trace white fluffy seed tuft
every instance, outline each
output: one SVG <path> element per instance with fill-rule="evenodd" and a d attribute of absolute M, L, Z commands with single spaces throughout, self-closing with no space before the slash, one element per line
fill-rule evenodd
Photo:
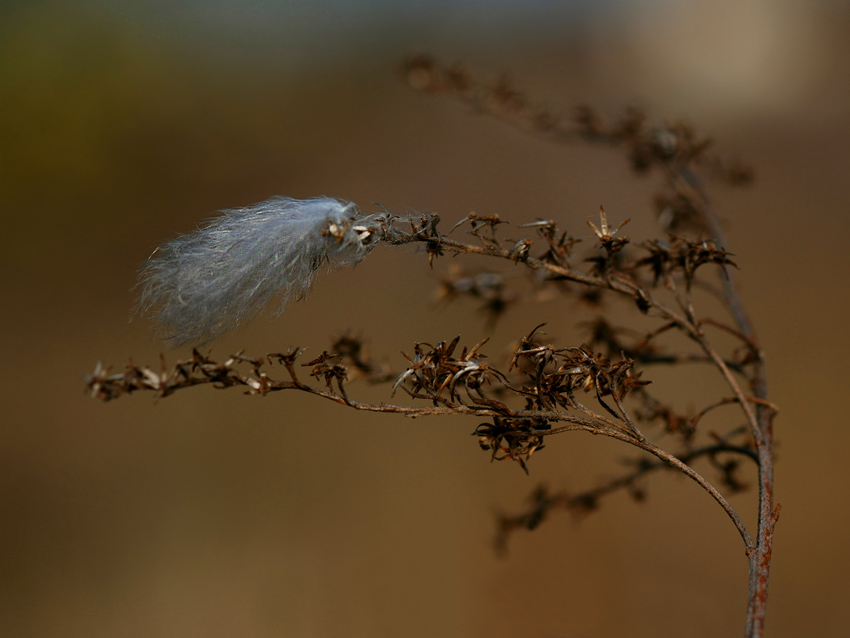
<path fill-rule="evenodd" d="M 254 205 L 225 211 L 204 223 L 198 230 L 175 238 L 158 247 L 142 268 L 139 279 L 141 291 L 138 312 L 154 315 L 161 337 L 174 346 L 205 343 L 255 317 L 274 301 L 276 314 L 281 313 L 290 299 L 303 297 L 308 291 L 320 267 L 325 264 L 331 269 L 355 264 L 362 260 L 380 239 L 385 214 L 362 216 L 353 203 L 327 197 L 300 200 L 278 196 Z"/>

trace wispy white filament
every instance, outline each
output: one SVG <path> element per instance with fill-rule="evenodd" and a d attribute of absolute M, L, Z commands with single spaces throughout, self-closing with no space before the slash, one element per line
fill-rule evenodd
<path fill-rule="evenodd" d="M 254 317 L 274 301 L 279 314 L 290 299 L 303 297 L 309 289 L 319 268 L 325 263 L 330 269 L 355 264 L 364 258 L 380 238 L 381 214 L 362 216 L 353 203 L 327 197 L 298 200 L 279 196 L 251 206 L 223 211 L 220 216 L 210 219 L 194 232 L 176 237 L 158 247 L 141 270 L 139 284 L 141 288 L 139 311 L 154 315 L 163 338 L 173 345 L 204 343 Z"/>

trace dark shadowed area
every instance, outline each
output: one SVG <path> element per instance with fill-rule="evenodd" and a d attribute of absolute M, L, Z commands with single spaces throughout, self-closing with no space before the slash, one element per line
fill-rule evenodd
<path fill-rule="evenodd" d="M 623 156 L 605 148 L 553 146 L 455 104 L 412 91 L 397 71 L 406 56 L 426 52 L 493 82 L 503 72 L 538 101 L 562 112 L 586 102 L 614 115 L 630 104 L 642 105 L 658 123 L 684 118 L 756 168 L 756 183 L 744 189 L 714 187 L 746 301 L 767 355 L 772 399 L 780 406 L 776 495 L 783 508 L 775 544 L 766 633 L 774 637 L 846 635 L 848 595 L 847 432 L 839 385 L 847 351 L 848 193 L 843 181 L 850 162 L 850 9 L 843 2 L 577 2 L 569 3 L 337 1 L 328 3 L 220 2 L 6 2 L 0 10 L 0 250 L 3 419 L 0 434 L 0 622 L 7 637 L 366 636 L 740 636 L 746 607 L 747 564 L 740 538 L 717 504 L 684 477 L 660 475 L 648 479 L 645 503 L 614 495 L 586 519 L 557 514 L 535 531 L 514 534 L 506 557 L 493 552 L 494 512 L 518 510 L 536 485 L 579 490 L 619 473 L 631 448 L 579 433 L 555 437 L 531 460 L 529 477 L 514 463 L 492 463 L 470 435 L 480 418 L 418 419 L 358 413 L 296 392 L 247 397 L 239 389 L 192 388 L 159 400 L 141 393 L 105 404 L 86 396 L 84 378 L 100 360 L 120 370 L 127 360 L 154 366 L 189 356 L 155 341 L 149 321 L 130 318 L 137 268 L 159 243 L 218 211 L 275 196 L 340 196 L 362 205 L 439 212 L 447 228 L 473 211 L 521 223 L 549 217 L 579 235 L 602 205 L 635 241 L 653 237 L 651 181 L 633 177 Z M 453 260 L 440 258 L 430 271 L 426 254 L 381 246 L 357 268 L 320 277 L 310 296 L 276 319 L 264 318 L 205 347 L 218 360 L 240 350 L 253 357 L 299 345 L 317 354 L 347 329 L 363 336 L 375 356 L 400 367 L 415 342 L 461 339 L 470 346 L 489 336 L 486 352 L 495 359 L 540 322 L 560 344 L 581 343 L 576 325 L 594 314 L 568 299 L 516 306 L 493 328 L 473 304 L 438 305 L 434 291 Z M 702 375 L 648 375 L 688 410 L 705 399 Z M 349 393 L 374 403 L 389 399 L 390 389 L 351 383 Z M 751 490 L 730 499 L 752 525 L 756 494 Z"/>

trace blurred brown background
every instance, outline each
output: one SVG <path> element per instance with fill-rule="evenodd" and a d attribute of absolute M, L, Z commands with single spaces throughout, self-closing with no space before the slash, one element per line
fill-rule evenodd
<path fill-rule="evenodd" d="M 159 401 L 141 394 L 103 405 L 84 395 L 83 377 L 98 361 L 156 363 L 161 350 L 145 320 L 128 323 L 137 266 L 158 243 L 220 209 L 283 194 L 300 198 L 325 193 L 359 202 L 437 211 L 451 224 L 473 210 L 520 222 L 551 216 L 578 234 L 602 203 L 615 218 L 633 217 L 632 238 L 647 238 L 650 182 L 632 179 L 620 154 L 600 149 L 553 147 L 468 112 L 462 105 L 410 92 L 395 71 L 404 56 L 425 51 L 447 61 L 461 60 L 486 79 L 505 71 L 540 101 L 553 106 L 590 102 L 613 114 L 628 103 L 645 105 L 659 122 L 685 117 L 757 168 L 759 180 L 748 190 L 715 189 L 750 308 L 769 358 L 773 399 L 780 404 L 777 496 L 784 507 L 776 538 L 768 620 L 769 636 L 846 636 L 848 593 L 847 432 L 841 385 L 847 351 L 848 193 L 850 11 L 844 2 L 482 2 L 222 2 L 4 2 L 0 11 L 0 249 L 3 418 L 0 428 L 0 619 L 3 636 L 563 636 L 740 636 L 745 612 L 746 564 L 739 537 L 717 506 L 690 482 L 673 476 L 651 479 L 648 502 L 639 506 L 620 494 L 584 521 L 557 515 L 535 533 L 517 534 L 505 559 L 492 553 L 493 510 L 516 510 L 537 483 L 578 490 L 617 472 L 626 448 L 580 435 L 556 438 L 532 461 L 530 478 L 512 464 L 492 464 L 469 435 L 478 421 L 363 415 L 292 393 L 253 398 L 203 387 Z M 242 349 L 253 355 L 301 344 L 319 353 L 330 337 L 353 328 L 397 366 L 415 341 L 462 337 L 471 344 L 492 333 L 491 355 L 541 321 L 564 342 L 584 315 L 569 301 L 522 308 L 490 331 L 471 305 L 436 308 L 431 292 L 448 259 L 429 272 L 424 256 L 382 247 L 354 271 L 323 277 L 307 301 L 211 345 L 214 358 Z M 751 522 L 755 494 L 749 492 L 732 500 Z M 349 392 L 380 402 L 387 392 L 353 385 Z"/>

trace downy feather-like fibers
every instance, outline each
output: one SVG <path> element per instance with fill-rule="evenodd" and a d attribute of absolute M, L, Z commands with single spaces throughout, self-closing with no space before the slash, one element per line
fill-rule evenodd
<path fill-rule="evenodd" d="M 141 294 L 138 311 L 153 314 L 158 324 L 160 335 L 172 345 L 202 344 L 256 316 L 274 300 L 277 305 L 275 312 L 280 314 L 290 299 L 303 297 L 309 289 L 319 268 L 326 263 L 330 269 L 355 264 L 364 258 L 380 238 L 379 228 L 383 215 L 361 216 L 353 203 L 328 197 L 300 200 L 278 196 L 257 204 L 225 211 L 206 222 L 196 231 L 176 237 L 158 247 L 140 271 Z"/>

